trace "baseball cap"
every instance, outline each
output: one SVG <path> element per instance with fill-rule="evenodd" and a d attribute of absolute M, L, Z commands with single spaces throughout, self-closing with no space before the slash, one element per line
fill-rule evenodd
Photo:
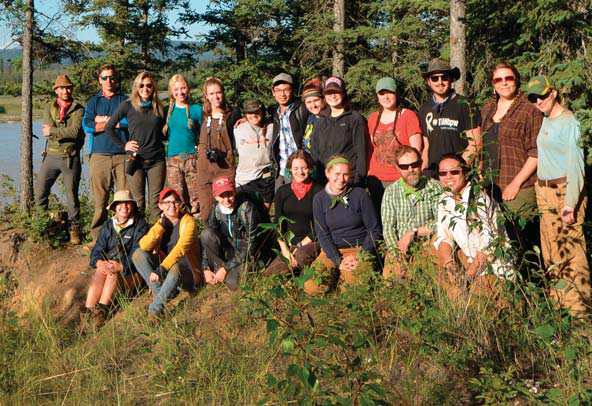
<path fill-rule="evenodd" d="M 230 177 L 226 176 L 218 176 L 212 183 L 212 188 L 214 196 L 218 196 L 225 192 L 230 191 L 235 191 L 235 186 L 233 181 Z"/>

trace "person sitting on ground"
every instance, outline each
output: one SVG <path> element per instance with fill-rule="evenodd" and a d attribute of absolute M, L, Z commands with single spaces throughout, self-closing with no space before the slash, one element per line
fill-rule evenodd
<path fill-rule="evenodd" d="M 438 207 L 443 189 L 438 181 L 422 175 L 421 170 L 422 163 L 421 154 L 416 148 L 408 146 L 401 146 L 394 152 L 394 162 L 401 177 L 386 188 L 382 202 L 382 222 L 384 239 L 388 250 L 383 271 L 383 275 L 386 279 L 393 275 L 400 277 L 405 275 L 406 271 L 405 266 L 412 260 L 428 257 L 438 258 L 431 241 L 436 232 L 436 222 L 438 211 Z M 410 257 L 410 253 L 417 250 L 415 257 Z"/>
<path fill-rule="evenodd" d="M 271 141 L 273 129 L 273 123 L 269 123 L 265 118 L 265 109 L 261 101 L 254 99 L 244 101 L 242 105 L 242 113 L 247 120 L 234 129 L 235 144 L 239 159 L 235 177 L 235 181 L 239 192 L 247 192 L 255 195 L 262 200 L 268 211 L 273 200 L 275 185 L 275 179 L 273 175 L 271 156 Z"/>
<path fill-rule="evenodd" d="M 359 258 L 360 252 L 374 253 L 378 242 L 381 238 L 381 227 L 369 196 L 364 189 L 349 186 L 349 181 L 351 172 L 349 160 L 345 156 L 337 154 L 328 159 L 325 172 L 328 182 L 324 189 L 315 195 L 313 203 L 313 210 L 315 230 L 321 247 L 321 252 L 314 262 L 313 267 L 319 271 L 317 276 L 305 282 L 304 289 L 309 294 L 317 294 L 327 289 L 323 286 L 329 283 L 329 288 L 333 287 L 331 282 L 338 280 L 343 281 L 345 286 L 351 286 L 359 279 L 361 274 L 368 266 L 363 259 Z M 319 285 L 318 276 L 321 280 Z"/>
<path fill-rule="evenodd" d="M 179 191 L 187 208 L 195 218 L 200 211 L 197 190 L 197 148 L 202 120 L 202 108 L 200 104 L 192 103 L 189 83 L 182 74 L 174 74 L 169 81 L 169 105 L 166 110 L 166 121 L 162 131 L 168 138 L 168 142 L 166 168 L 168 185 Z"/>
<path fill-rule="evenodd" d="M 291 171 L 292 180 L 290 184 L 283 185 L 277 190 L 274 202 L 274 211 L 275 221 L 280 227 L 281 236 L 285 236 L 289 232 L 293 233 L 292 241 L 287 241 L 283 238 L 278 239 L 282 256 L 289 261 L 289 266 L 281 257 L 276 257 L 268 267 L 265 273 L 269 275 L 288 271 L 290 267 L 309 266 L 320 253 L 320 247 L 313 234 L 314 229 L 313 210 L 313 197 L 324 188 L 320 185 L 313 182 L 310 175 L 314 163 L 310 155 L 303 150 L 298 150 L 289 156 L 287 166 Z M 286 217 L 289 221 L 280 222 L 282 217 Z"/>
<path fill-rule="evenodd" d="M 197 239 L 197 228 L 193 217 L 181 207 L 182 203 L 180 193 L 172 187 L 167 187 L 160 192 L 158 205 L 161 211 L 161 216 L 148 232 L 140 241 L 140 246 L 133 255 L 133 261 L 138 271 L 152 291 L 153 299 L 147 310 L 150 317 L 160 316 L 163 312 L 166 303 L 176 295 L 180 286 L 191 292 L 202 282 L 202 275 L 199 262 L 200 249 Z"/>
<path fill-rule="evenodd" d="M 83 312 L 91 315 L 96 325 L 99 326 L 103 324 L 106 318 L 112 298 L 117 289 L 126 289 L 140 287 L 142 280 L 131 259 L 133 254 L 139 245 L 139 241 L 148 232 L 148 225 L 142 218 L 137 216 L 137 207 L 130 192 L 126 190 L 116 191 L 112 202 L 107 208 L 116 214 L 102 225 L 95 245 L 91 251 L 90 260 L 90 266 L 96 270 L 89 288 Z"/>
<path fill-rule="evenodd" d="M 537 138 L 538 156 L 537 182 L 535 186 L 538 208 L 542 212 L 540 232 L 542 253 L 545 261 L 545 266 L 550 270 L 553 288 L 561 278 L 569 282 L 569 289 L 551 289 L 551 296 L 563 306 L 570 309 L 570 313 L 575 316 L 582 316 L 587 312 L 585 302 L 590 300 L 590 272 L 586 252 L 586 244 L 583 226 L 587 203 L 587 197 L 584 189 L 585 169 L 584 151 L 580 145 L 580 125 L 573 113 L 562 106 L 557 88 L 553 85 L 547 76 L 537 76 L 530 81 L 527 88 L 528 100 L 545 115 Z"/>
<path fill-rule="evenodd" d="M 468 180 L 468 167 L 466 161 L 459 155 L 450 154 L 443 156 L 439 164 L 439 176 L 442 187 L 449 189 L 444 194 L 438 209 L 437 238 L 434 244 L 444 273 L 441 284 L 451 298 L 457 297 L 461 289 L 470 281 L 471 292 L 480 295 L 497 296 L 498 287 L 496 283 L 497 278 L 512 278 L 514 273 L 510 262 L 502 258 L 495 258 L 496 245 L 504 244 L 500 252 L 508 253 L 510 250 L 505 245 L 507 241 L 505 230 L 498 220 L 500 213 L 497 203 L 481 190 L 476 194 L 473 186 Z M 458 274 L 457 269 L 463 270 Z"/>
<path fill-rule="evenodd" d="M 205 282 L 209 284 L 225 283 L 229 289 L 236 290 L 239 286 L 241 271 L 245 265 L 257 251 L 259 246 L 258 229 L 260 212 L 254 204 L 245 193 L 237 194 L 232 178 L 227 176 L 220 176 L 213 181 L 212 186 L 213 194 L 217 202 L 211 211 L 200 237 L 203 252 L 202 261 L 202 268 L 204 272 Z"/>

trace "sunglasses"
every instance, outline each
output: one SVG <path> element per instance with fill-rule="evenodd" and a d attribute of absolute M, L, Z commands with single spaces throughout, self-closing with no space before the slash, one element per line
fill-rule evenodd
<path fill-rule="evenodd" d="M 463 172 L 462 171 L 461 169 L 451 169 L 453 170 L 445 171 L 439 171 L 438 173 L 439 177 L 443 177 L 449 174 L 454 176 L 459 175 Z"/>
<path fill-rule="evenodd" d="M 430 77 L 430 81 L 434 83 L 437 83 L 440 79 L 443 81 L 450 81 L 450 75 L 448 74 L 441 74 L 439 75 L 431 75 Z"/>
<path fill-rule="evenodd" d="M 409 164 L 397 164 L 400 170 L 409 170 L 409 168 L 411 168 L 416 169 L 421 167 L 422 161 L 423 160 L 418 160 Z"/>
<path fill-rule="evenodd" d="M 536 103 L 538 98 L 539 99 L 542 100 L 546 100 L 550 95 L 552 91 L 553 90 L 549 90 L 548 92 L 543 95 L 533 94 L 528 95 L 528 100 L 532 103 Z"/>
<path fill-rule="evenodd" d="M 504 76 L 506 77 L 501 77 L 493 78 L 493 82 L 494 84 L 498 84 L 504 81 L 508 83 L 515 82 L 515 80 L 516 80 L 514 76 Z"/>
<path fill-rule="evenodd" d="M 100 76 L 100 79 L 104 81 L 110 80 L 108 81 L 114 81 L 116 80 L 115 76 L 111 75 L 106 75 L 104 76 Z"/>
<path fill-rule="evenodd" d="M 139 86 L 140 89 L 146 87 L 147 89 L 151 89 L 153 88 L 153 84 L 151 83 L 143 84 L 142 82 Z"/>

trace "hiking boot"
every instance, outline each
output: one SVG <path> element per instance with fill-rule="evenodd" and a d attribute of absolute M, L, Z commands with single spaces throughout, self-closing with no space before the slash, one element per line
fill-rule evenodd
<path fill-rule="evenodd" d="M 105 323 L 107 319 L 108 310 L 108 306 L 100 304 L 98 304 L 91 309 L 92 325 L 96 331 L 97 330 L 102 327 Z"/>
<path fill-rule="evenodd" d="M 81 334 L 87 333 L 90 329 L 91 325 L 92 315 L 93 308 L 84 307 L 81 312 L 80 317 L 80 319 L 79 330 Z"/>
<path fill-rule="evenodd" d="M 240 268 L 236 268 L 228 272 L 225 277 L 224 282 L 226 285 L 230 290 L 234 290 L 238 289 L 239 285 L 240 273 Z"/>
<path fill-rule="evenodd" d="M 78 245 L 82 242 L 81 241 L 79 233 L 78 225 L 74 224 L 71 224 L 69 229 L 70 239 L 70 243 L 74 245 Z"/>

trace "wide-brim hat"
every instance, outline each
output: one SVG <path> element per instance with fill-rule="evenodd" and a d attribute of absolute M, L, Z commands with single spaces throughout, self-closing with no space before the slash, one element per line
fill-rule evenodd
<path fill-rule="evenodd" d="M 254 99 L 248 99 L 243 102 L 241 107 L 241 111 L 243 114 L 250 113 L 255 113 L 259 111 L 264 112 L 265 108 L 263 104 L 260 100 Z"/>
<path fill-rule="evenodd" d="M 65 75 L 58 75 L 53 86 L 53 90 L 54 90 L 59 87 L 73 87 L 73 84 L 67 75 L 63 74 Z"/>
<path fill-rule="evenodd" d="M 428 67 L 426 71 L 422 73 L 423 78 L 426 79 L 430 76 L 435 73 L 448 73 L 454 80 L 458 80 L 460 77 L 460 71 L 457 67 L 451 68 L 449 62 L 443 59 L 439 58 L 434 58 L 429 62 Z"/>
<path fill-rule="evenodd" d="M 120 190 L 116 192 L 115 192 L 113 200 L 108 207 L 109 210 L 114 211 L 115 211 L 115 207 L 118 203 L 127 202 L 132 202 L 136 207 L 136 203 L 130 191 L 126 190 Z"/>

